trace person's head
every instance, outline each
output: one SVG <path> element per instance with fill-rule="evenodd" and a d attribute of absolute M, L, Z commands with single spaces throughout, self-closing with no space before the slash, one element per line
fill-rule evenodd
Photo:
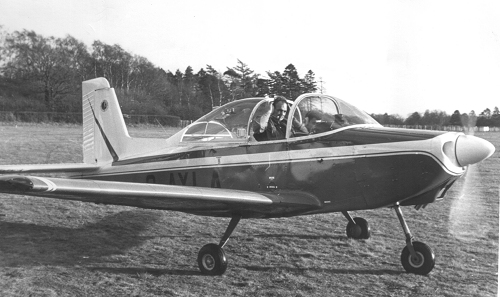
<path fill-rule="evenodd" d="M 273 102 L 273 111 L 272 116 L 276 118 L 280 121 L 282 121 L 285 117 L 287 113 L 288 109 L 287 101 L 285 97 L 281 96 L 276 96 Z"/>
<path fill-rule="evenodd" d="M 310 110 L 305 116 L 305 125 L 308 131 L 311 132 L 315 129 L 316 123 L 321 120 L 322 116 L 320 112 L 315 110 Z"/>

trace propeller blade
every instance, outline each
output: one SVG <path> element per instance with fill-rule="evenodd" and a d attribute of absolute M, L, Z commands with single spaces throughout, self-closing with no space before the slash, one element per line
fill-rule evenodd
<path fill-rule="evenodd" d="M 471 165 L 468 168 L 459 192 L 453 197 L 450 209 L 449 218 L 449 232 L 457 239 L 468 242 L 474 242 L 485 237 L 491 228 L 489 220 L 485 219 L 492 210 L 487 207 L 483 198 L 486 194 L 484 192 L 484 188 L 477 185 L 480 184 L 481 175 L 476 165 Z"/>

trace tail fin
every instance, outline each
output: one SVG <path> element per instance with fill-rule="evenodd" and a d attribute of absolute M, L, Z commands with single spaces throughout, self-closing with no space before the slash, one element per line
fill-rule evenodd
<path fill-rule="evenodd" d="M 143 153 L 145 148 L 151 151 L 163 147 L 165 140 L 159 139 L 143 139 L 149 144 L 145 146 L 140 139 L 134 139 L 129 136 L 117 98 L 114 90 L 105 78 L 98 78 L 82 82 L 83 131 L 83 162 L 89 164 L 98 164 L 114 162 L 124 159 L 131 156 Z"/>

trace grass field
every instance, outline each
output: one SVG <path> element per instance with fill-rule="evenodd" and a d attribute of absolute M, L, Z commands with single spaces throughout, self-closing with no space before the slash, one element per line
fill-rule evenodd
<path fill-rule="evenodd" d="M 414 236 L 432 247 L 436 255 L 436 267 L 427 277 L 405 273 L 400 263 L 400 254 L 406 242 L 394 210 L 388 209 L 355 212 L 356 216 L 364 217 L 371 225 L 372 235 L 369 240 L 357 241 L 345 237 L 346 219 L 340 214 L 333 214 L 266 220 L 243 220 L 238 226 L 225 249 L 229 260 L 229 268 L 223 276 L 211 277 L 200 275 L 196 260 L 198 251 L 205 243 L 218 242 L 228 223 L 228 219 L 193 216 L 181 213 L 89 204 L 77 202 L 0 194 L 0 296 L 496 296 L 498 287 L 498 268 L 500 157 L 500 133 L 475 133 L 495 144 L 497 150 L 491 158 L 470 168 L 467 179 L 462 178 L 452 188 L 445 199 L 418 211 L 410 207 L 402 208 Z M 0 164 L 80 162 L 82 158 L 81 147 L 81 127 L 48 125 L 0 126 Z M 143 127 L 130 129 L 130 134 L 137 137 L 166 136 L 174 131 Z"/>

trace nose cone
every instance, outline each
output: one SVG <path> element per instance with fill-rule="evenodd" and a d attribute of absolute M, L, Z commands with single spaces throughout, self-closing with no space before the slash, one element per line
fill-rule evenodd
<path fill-rule="evenodd" d="M 460 135 L 456 142 L 455 152 L 457 161 L 460 166 L 465 166 L 477 163 L 491 156 L 495 152 L 495 147 L 489 142 L 481 138 L 469 135 Z"/>

